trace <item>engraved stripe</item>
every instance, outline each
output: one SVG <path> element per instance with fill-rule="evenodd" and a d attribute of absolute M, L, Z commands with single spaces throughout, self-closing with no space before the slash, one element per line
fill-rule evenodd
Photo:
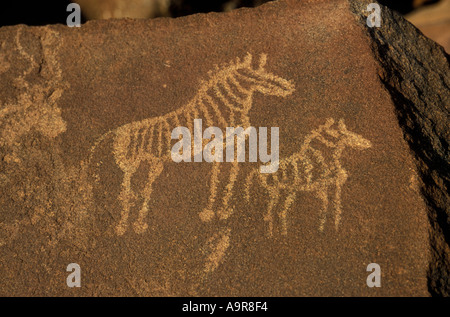
<path fill-rule="evenodd" d="M 177 112 L 174 112 L 173 117 L 172 117 L 174 121 L 174 128 L 177 127 L 179 127 L 181 125 L 179 119 Z"/>
<path fill-rule="evenodd" d="M 159 127 L 158 132 L 158 156 L 160 157 L 162 153 L 162 135 L 163 125 L 161 121 L 159 121 L 158 124 Z"/>
<path fill-rule="evenodd" d="M 224 105 L 232 109 L 233 107 L 228 101 L 225 97 L 221 92 L 217 84 L 213 89 L 214 89 L 216 96 L 222 101 Z"/>
<path fill-rule="evenodd" d="M 191 110 L 189 109 L 190 110 L 186 110 L 185 113 L 186 122 L 186 126 L 190 132 L 192 132 L 192 128 L 193 122 L 191 116 Z"/>
<path fill-rule="evenodd" d="M 235 101 L 239 103 L 243 103 L 244 102 L 244 98 L 238 97 L 233 91 L 226 78 L 225 80 L 223 80 L 222 84 L 225 89 L 225 90 Z"/>
<path fill-rule="evenodd" d="M 199 107 L 202 112 L 203 112 L 206 122 L 205 124 L 208 126 L 212 126 L 214 124 L 212 119 L 205 104 L 202 99 L 199 99 Z"/>
<path fill-rule="evenodd" d="M 153 137 L 155 124 L 150 124 L 149 131 L 148 135 L 146 139 L 147 143 L 144 147 L 146 151 L 151 153 L 152 149 Z"/>
<path fill-rule="evenodd" d="M 261 82 L 256 79 L 245 75 L 238 72 L 236 72 L 236 75 L 243 80 L 245 80 L 254 84 L 261 84 Z"/>
<path fill-rule="evenodd" d="M 148 124 L 145 128 L 143 134 L 142 132 L 142 137 L 140 149 L 140 153 L 142 153 L 146 152 L 145 149 L 145 145 L 147 137 L 149 130 L 149 126 Z"/>
<path fill-rule="evenodd" d="M 126 127 L 130 130 L 129 132 L 129 136 L 128 138 L 129 142 L 127 146 L 128 146 L 128 149 L 126 157 L 131 161 L 133 161 L 135 149 L 135 142 L 136 144 L 135 135 L 136 133 L 131 124 Z"/>
<path fill-rule="evenodd" d="M 171 143 L 171 133 L 170 126 L 167 120 L 164 120 L 164 121 L 166 128 L 166 143 L 169 154 L 170 153 Z M 167 154 L 166 152 L 165 154 Z"/>
<path fill-rule="evenodd" d="M 134 154 L 135 157 L 139 157 L 142 155 L 141 146 L 143 140 L 142 135 L 144 129 L 145 132 L 145 127 L 146 126 L 142 125 L 141 126 L 138 130 L 137 128 L 136 139 L 136 144 L 134 150 L 135 151 Z"/>
<path fill-rule="evenodd" d="M 213 109 L 215 116 L 221 123 L 224 127 L 227 127 L 228 124 L 224 116 L 221 112 L 218 106 L 214 101 L 214 100 L 209 94 L 205 94 L 204 99 L 208 102 L 209 106 Z"/>
<path fill-rule="evenodd" d="M 248 90 L 242 87 L 242 86 L 239 82 L 235 77 L 235 75 L 231 75 L 229 78 L 236 87 L 239 92 L 245 95 L 246 95 L 250 94 L 250 90 Z M 235 73 L 237 73 L 236 71 Z"/>
<path fill-rule="evenodd" d="M 194 132 L 195 134 L 194 129 L 194 120 L 197 119 L 198 119 L 198 111 L 196 107 L 195 108 L 196 103 L 195 101 L 194 106 L 192 110 L 192 114 L 191 112 L 193 118 L 192 119 L 192 130 L 190 130 L 193 136 Z M 197 98 L 196 99 L 197 101 Z"/>

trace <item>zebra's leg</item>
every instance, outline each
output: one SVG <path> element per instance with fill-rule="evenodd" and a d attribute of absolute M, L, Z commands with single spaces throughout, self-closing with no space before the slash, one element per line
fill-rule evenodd
<path fill-rule="evenodd" d="M 217 193 L 217 187 L 219 182 L 219 178 L 220 170 L 219 162 L 213 162 L 213 165 L 211 173 L 210 188 L 210 194 L 208 199 L 208 203 L 206 208 L 204 208 L 202 212 L 200 212 L 199 216 L 202 221 L 205 222 L 211 221 L 214 215 L 213 207 L 216 199 Z"/>
<path fill-rule="evenodd" d="M 221 220 L 225 220 L 229 218 L 233 211 L 233 208 L 230 208 L 229 203 L 231 196 L 232 198 L 234 185 L 235 184 L 239 171 L 239 162 L 235 161 L 233 161 L 230 173 L 229 181 L 227 185 L 225 190 L 226 190 L 225 196 L 223 198 L 223 202 L 222 207 L 219 211 L 219 217 Z"/>
<path fill-rule="evenodd" d="M 287 235 L 287 213 L 290 208 L 292 204 L 295 200 L 297 193 L 294 189 L 293 191 L 288 194 L 285 200 L 284 206 L 283 210 L 279 213 L 279 219 L 281 220 L 282 230 L 282 235 Z"/>
<path fill-rule="evenodd" d="M 141 208 L 138 214 L 138 219 L 133 223 L 134 231 L 138 234 L 142 234 L 147 230 L 148 226 L 146 222 L 146 218 L 148 213 L 148 206 L 150 199 L 152 191 L 152 185 L 156 179 L 161 173 L 163 170 L 163 162 L 154 160 L 151 164 L 147 179 L 147 183 L 144 188 L 141 194 L 144 200 Z"/>
<path fill-rule="evenodd" d="M 280 195 L 279 197 L 280 192 L 278 187 L 276 186 L 268 188 L 269 198 L 269 203 L 268 205 L 266 214 L 264 216 L 264 221 L 268 222 L 268 233 L 269 237 L 273 237 L 273 211 L 274 207 L 278 204 Z"/>
<path fill-rule="evenodd" d="M 207 254 L 204 269 L 204 273 L 207 275 L 213 273 L 219 266 L 223 261 L 227 251 L 230 245 L 231 232 L 231 228 L 222 228 L 207 241 L 204 251 Z"/>
<path fill-rule="evenodd" d="M 336 188 L 334 200 L 335 212 L 335 228 L 337 231 L 340 223 L 342 211 L 341 198 L 342 187 L 346 181 L 348 177 L 347 173 L 344 171 L 340 173 L 339 173 L 337 178 L 336 179 Z"/>
<path fill-rule="evenodd" d="M 132 196 L 131 187 L 131 179 L 133 172 L 127 170 L 124 174 L 123 180 L 121 186 L 121 191 L 118 199 L 122 202 L 122 207 L 120 219 L 115 229 L 117 235 L 121 236 L 126 232 L 128 224 L 128 219 L 130 207 L 130 200 Z"/>
<path fill-rule="evenodd" d="M 322 206 L 322 207 L 319 214 L 319 231 L 322 232 L 324 231 L 324 227 L 326 220 L 328 208 L 329 201 L 328 198 L 328 193 L 327 186 L 323 185 L 325 186 L 320 186 L 315 192 L 317 197 L 321 200 Z"/>

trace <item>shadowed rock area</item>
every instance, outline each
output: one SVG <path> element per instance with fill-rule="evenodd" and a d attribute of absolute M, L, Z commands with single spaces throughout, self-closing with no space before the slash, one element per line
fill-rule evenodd
<path fill-rule="evenodd" d="M 448 189 L 449 63 L 443 48 L 427 38 L 404 19 L 383 6 L 381 28 L 369 28 L 366 24 L 366 1 L 301 1 L 284 0 L 225 13 L 199 14 L 175 19 L 90 21 L 77 29 L 59 25 L 41 27 L 11 26 L 0 28 L 0 296 L 424 296 L 449 294 L 449 230 Z M 261 173 L 261 148 L 256 162 L 225 162 L 172 162 L 172 129 L 183 125 L 194 135 L 194 119 L 202 119 L 203 128 L 252 127 L 279 127 L 279 167 L 275 173 Z M 66 266 L 72 262 L 81 266 L 81 288 L 68 288 Z M 381 287 L 367 287 L 367 267 L 372 262 L 381 267 Z M 220 141 L 212 154 L 219 154 Z"/>
<path fill-rule="evenodd" d="M 389 92 L 397 108 L 397 115 L 405 137 L 416 159 L 416 163 L 421 181 L 421 192 L 427 203 L 431 229 L 430 239 L 432 254 L 432 258 L 429 270 L 429 286 L 432 294 L 450 296 L 450 278 L 449 274 L 450 266 L 449 251 L 450 236 L 449 227 L 450 223 L 449 180 L 449 145 L 450 135 L 449 112 L 450 100 L 449 55 L 445 53 L 442 47 L 424 36 L 418 33 L 416 28 L 395 13 L 384 8 L 382 13 L 385 22 L 382 28 L 371 30 L 370 34 L 373 50 L 384 70 L 380 78 Z M 354 2 L 351 7 L 356 14 L 359 10 L 359 5 Z M 410 34 L 416 34 L 414 44 L 411 43 Z"/>

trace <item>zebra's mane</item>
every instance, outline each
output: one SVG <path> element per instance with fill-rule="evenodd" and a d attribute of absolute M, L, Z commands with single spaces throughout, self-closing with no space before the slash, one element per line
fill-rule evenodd
<path fill-rule="evenodd" d="M 227 63 L 224 63 L 220 65 L 215 64 L 213 69 L 208 71 L 208 78 L 200 80 L 200 89 L 206 91 L 211 87 L 217 84 L 217 82 L 226 78 L 230 75 L 233 71 L 241 69 L 250 69 L 252 64 L 252 56 L 248 51 L 247 54 L 242 61 L 239 57 Z M 266 61 L 267 57 L 264 53 L 261 56 L 260 70 L 263 67 Z"/>
<path fill-rule="evenodd" d="M 337 138 L 339 138 L 339 134 L 333 130 L 329 129 L 335 124 L 335 120 L 331 118 L 328 118 L 325 124 L 321 125 L 311 133 L 312 139 L 316 139 L 320 141 L 326 145 L 330 147 L 335 147 L 335 144 L 331 142 L 326 138 L 326 134 L 328 134 L 332 137 Z"/>

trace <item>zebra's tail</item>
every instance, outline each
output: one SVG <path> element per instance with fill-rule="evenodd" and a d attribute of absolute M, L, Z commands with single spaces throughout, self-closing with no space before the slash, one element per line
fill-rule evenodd
<path fill-rule="evenodd" d="M 111 136 L 114 131 L 112 130 L 110 130 L 97 139 L 91 148 L 90 147 L 89 156 L 87 162 L 87 167 L 91 167 L 92 165 L 92 161 L 95 151 L 99 144 L 103 142 L 106 138 Z M 98 179 L 97 168 L 95 168 L 94 171 L 95 172 L 91 175 L 96 179 Z"/>

